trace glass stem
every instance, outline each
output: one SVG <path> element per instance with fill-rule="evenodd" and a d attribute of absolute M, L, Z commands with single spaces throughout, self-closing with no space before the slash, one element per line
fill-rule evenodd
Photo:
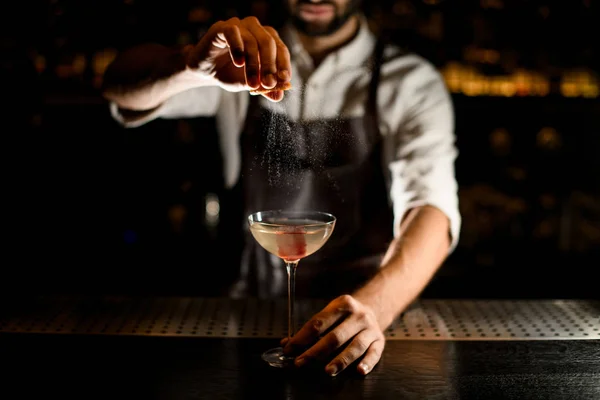
<path fill-rule="evenodd" d="M 298 260 L 296 261 L 286 262 L 286 267 L 288 279 L 288 340 L 292 338 L 296 331 L 295 304 L 295 281 L 296 269 L 298 264 Z"/>

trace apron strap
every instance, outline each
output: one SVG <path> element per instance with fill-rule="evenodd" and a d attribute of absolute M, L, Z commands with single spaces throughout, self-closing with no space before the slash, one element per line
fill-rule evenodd
<path fill-rule="evenodd" d="M 380 81 L 381 69 L 386 42 L 384 39 L 378 38 L 374 50 L 372 57 L 372 71 L 371 80 L 369 84 L 368 95 L 366 107 L 366 114 L 373 128 L 377 134 L 376 138 L 379 138 L 379 114 L 377 102 L 377 93 Z"/>

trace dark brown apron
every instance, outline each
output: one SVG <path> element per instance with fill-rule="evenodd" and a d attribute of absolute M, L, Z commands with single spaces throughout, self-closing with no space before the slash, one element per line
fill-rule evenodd
<path fill-rule="evenodd" d="M 365 281 L 376 269 L 393 236 L 393 215 L 382 164 L 382 138 L 379 132 L 376 95 L 379 81 L 383 44 L 377 43 L 372 59 L 372 74 L 364 117 L 298 122 L 289 121 L 285 115 L 273 113 L 259 106 L 259 97 L 251 97 L 246 126 L 241 136 L 242 161 L 239 185 L 243 195 L 243 222 L 245 246 L 242 254 L 241 275 L 233 296 L 248 295 L 262 297 L 286 296 L 287 292 L 287 277 L 283 262 L 265 251 L 252 238 L 245 218 L 252 212 L 271 209 L 317 210 L 331 213 L 337 217 L 336 227 L 330 239 L 319 251 L 300 261 L 296 276 L 296 295 L 310 297 L 333 297 L 351 290 Z"/>

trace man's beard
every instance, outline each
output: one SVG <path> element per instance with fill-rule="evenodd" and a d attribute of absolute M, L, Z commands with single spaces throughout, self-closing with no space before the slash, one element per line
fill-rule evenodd
<path fill-rule="evenodd" d="M 291 18 L 291 20 L 296 29 L 306 35 L 314 37 L 331 35 L 341 28 L 359 9 L 360 0 L 350 0 L 344 12 L 340 14 L 336 3 L 325 0 L 316 4 L 327 4 L 334 7 L 334 19 L 326 25 L 316 25 L 313 23 L 302 20 L 298 11 L 295 13 L 288 8 Z M 301 0 L 296 4 L 297 10 L 299 9 L 302 4 L 315 4 L 307 0 Z"/>

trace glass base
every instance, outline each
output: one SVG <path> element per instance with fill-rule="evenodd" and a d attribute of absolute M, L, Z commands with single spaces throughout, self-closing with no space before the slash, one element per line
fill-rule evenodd
<path fill-rule="evenodd" d="M 283 354 L 283 347 L 279 347 L 268 350 L 262 354 L 262 359 L 270 365 L 274 367 L 283 368 L 295 366 L 294 365 L 295 356 L 287 356 Z"/>

